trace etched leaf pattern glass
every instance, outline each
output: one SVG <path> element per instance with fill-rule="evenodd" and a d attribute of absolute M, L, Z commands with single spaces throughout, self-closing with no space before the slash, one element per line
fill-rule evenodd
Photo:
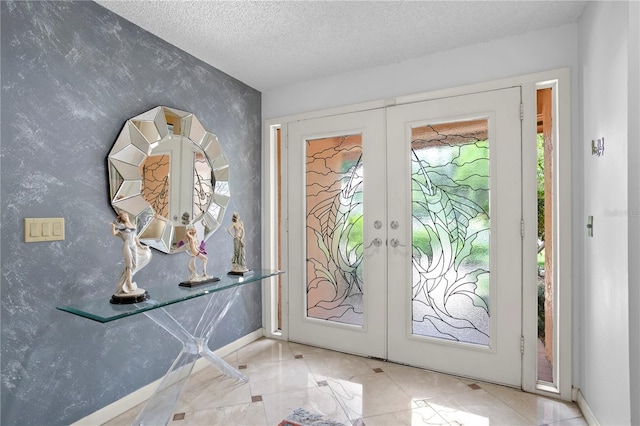
<path fill-rule="evenodd" d="M 158 215 L 165 217 L 169 217 L 169 185 L 170 155 L 164 154 L 159 155 L 148 155 L 145 160 L 142 166 L 142 195 L 147 201 Z"/>
<path fill-rule="evenodd" d="M 488 120 L 482 119 L 422 126 L 413 128 L 411 146 L 412 166 L 412 332 L 417 335 L 482 345 L 489 345 L 489 238 L 490 234 L 489 195 L 489 157 Z"/>
<path fill-rule="evenodd" d="M 362 246 L 363 224 L 363 189 L 362 138 L 360 134 L 309 140 L 306 146 L 306 212 L 307 288 L 307 317 L 357 325 L 363 325 L 363 307 L 362 301 L 364 288 L 362 269 L 363 250 Z"/>
<path fill-rule="evenodd" d="M 198 218 L 205 213 L 210 201 L 214 194 L 215 177 L 210 168 L 207 160 L 204 154 L 200 152 L 196 152 L 194 158 L 194 191 L 193 198 L 194 218 Z"/>

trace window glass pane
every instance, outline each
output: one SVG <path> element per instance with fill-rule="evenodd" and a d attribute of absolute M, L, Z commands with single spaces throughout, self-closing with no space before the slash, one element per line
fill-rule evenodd
<path fill-rule="evenodd" d="M 489 255 L 490 251 L 489 160 L 488 120 L 482 119 L 420 126 L 412 129 L 412 270 L 413 284 L 412 301 L 413 333 L 422 336 L 485 345 L 489 344 Z"/>
<path fill-rule="evenodd" d="M 363 325 L 363 305 L 362 301 L 364 288 L 362 269 L 363 251 L 362 243 L 363 231 L 363 192 L 362 137 L 358 134 L 319 139 L 308 140 L 306 148 L 306 191 L 307 311 L 308 317 L 356 325 Z"/>

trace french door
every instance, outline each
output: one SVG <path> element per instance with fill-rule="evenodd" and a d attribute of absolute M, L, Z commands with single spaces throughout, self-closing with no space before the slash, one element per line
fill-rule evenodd
<path fill-rule="evenodd" d="M 510 88 L 290 123 L 288 129 L 289 207 L 289 340 L 515 386 L 521 386 L 521 171 L 520 88 Z"/>
<path fill-rule="evenodd" d="M 289 189 L 289 336 L 291 340 L 356 354 L 385 358 L 387 351 L 386 332 L 387 250 L 383 228 L 386 224 L 385 121 L 385 110 L 380 109 L 291 123 L 288 127 Z"/>

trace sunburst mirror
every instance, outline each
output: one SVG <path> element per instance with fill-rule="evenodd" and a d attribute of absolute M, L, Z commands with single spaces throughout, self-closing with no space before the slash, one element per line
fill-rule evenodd
<path fill-rule="evenodd" d="M 194 114 L 165 106 L 159 106 L 126 121 L 108 156 L 110 202 L 116 212 L 126 211 L 134 222 L 141 242 L 162 252 L 171 254 L 185 250 L 186 230 L 194 227 L 199 241 L 206 241 L 220 226 L 230 197 L 229 182 L 229 165 L 223 154 L 217 137 L 203 126 Z"/>

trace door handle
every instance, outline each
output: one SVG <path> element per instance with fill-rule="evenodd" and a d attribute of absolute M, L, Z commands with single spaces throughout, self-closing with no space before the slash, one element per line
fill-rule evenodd
<path fill-rule="evenodd" d="M 400 243 L 398 239 L 394 238 L 390 240 L 390 245 L 394 248 L 401 247 L 405 247 L 405 245 L 401 244 Z"/>
<path fill-rule="evenodd" d="M 379 238 L 375 238 L 369 245 L 364 248 L 364 251 L 372 246 L 379 247 L 382 245 L 382 240 Z"/>

